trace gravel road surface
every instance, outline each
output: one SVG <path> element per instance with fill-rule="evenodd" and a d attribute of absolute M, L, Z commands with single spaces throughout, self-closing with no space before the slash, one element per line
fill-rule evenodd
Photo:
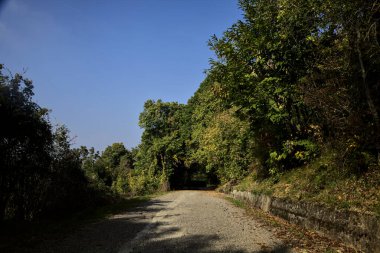
<path fill-rule="evenodd" d="M 175 191 L 156 198 L 124 214 L 120 214 L 103 221 L 87 225 L 78 231 L 61 240 L 42 244 L 40 250 L 42 252 L 92 252 L 96 253 L 105 252 L 133 253 L 144 252 L 177 252 L 255 252 L 259 253 L 274 252 L 291 252 L 268 228 L 263 227 L 257 222 L 245 214 L 244 210 L 233 205 L 213 192 L 203 191 Z"/>

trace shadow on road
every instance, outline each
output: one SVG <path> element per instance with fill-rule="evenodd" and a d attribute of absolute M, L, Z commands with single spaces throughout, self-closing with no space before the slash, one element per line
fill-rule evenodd
<path fill-rule="evenodd" d="M 221 247 L 214 243 L 221 240 L 217 235 L 212 236 L 208 235 L 192 235 L 190 236 L 185 236 L 178 238 L 160 240 L 152 241 L 147 241 L 142 244 L 135 246 L 137 247 L 130 248 L 120 252 L 121 253 L 137 253 L 141 252 L 152 253 L 188 253 L 192 252 L 203 253 L 222 253 L 226 252 L 235 253 L 289 253 L 291 252 L 289 248 L 283 245 L 270 249 L 264 246 L 263 245 L 263 249 L 257 250 L 249 250 L 236 248 L 235 246 L 225 246 Z"/>
<path fill-rule="evenodd" d="M 45 253 L 49 252 L 64 253 L 118 253 L 122 248 L 124 253 L 128 252 L 165 253 L 207 252 L 214 253 L 224 252 L 239 253 L 251 252 L 262 253 L 283 253 L 290 252 L 288 248 L 283 245 L 273 249 L 270 249 L 264 246 L 258 251 L 249 251 L 226 245 L 220 246 L 221 239 L 216 235 L 184 235 L 178 236 L 178 228 L 169 226 L 167 229 L 160 229 L 159 233 L 149 235 L 149 239 L 143 239 L 136 240 L 136 235 L 149 226 L 153 228 L 158 226 L 163 227 L 168 224 L 161 222 L 156 222 L 153 227 L 151 220 L 160 210 L 170 210 L 167 206 L 171 201 L 152 200 L 132 209 L 126 213 L 116 215 L 111 218 L 85 225 L 73 231 L 37 239 L 39 243 L 35 245 L 22 244 L 6 248 L 6 252 L 38 252 Z M 172 214 L 172 216 L 177 216 L 180 214 Z M 131 247 L 125 247 L 131 244 Z"/>

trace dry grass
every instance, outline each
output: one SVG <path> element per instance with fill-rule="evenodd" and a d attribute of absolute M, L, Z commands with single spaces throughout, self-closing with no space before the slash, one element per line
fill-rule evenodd
<path fill-rule="evenodd" d="M 287 245 L 292 248 L 292 252 L 297 253 L 359 253 L 359 251 L 347 246 L 340 242 L 327 237 L 310 230 L 305 229 L 297 225 L 288 222 L 278 217 L 274 216 L 259 209 L 253 208 L 242 201 L 229 197 L 224 198 L 236 206 L 245 209 L 247 214 L 254 218 L 257 221 L 264 227 L 271 231 Z"/>
<path fill-rule="evenodd" d="M 247 177 L 236 186 L 235 189 L 249 191 L 253 193 L 264 194 L 277 197 L 323 203 L 333 207 L 348 209 L 363 212 L 369 212 L 374 214 L 380 216 L 380 168 L 375 166 L 370 167 L 367 171 L 360 174 L 348 173 L 342 169 L 338 169 L 332 161 L 334 160 L 334 154 L 324 154 L 313 163 L 290 171 L 285 172 L 275 179 L 271 178 L 263 180 L 257 180 L 255 173 L 253 173 Z"/>

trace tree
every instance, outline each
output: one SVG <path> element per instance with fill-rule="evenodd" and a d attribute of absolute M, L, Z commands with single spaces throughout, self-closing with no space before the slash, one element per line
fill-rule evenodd
<path fill-rule="evenodd" d="M 209 76 L 214 82 L 220 83 L 228 101 L 231 106 L 236 106 L 236 113 L 240 118 L 248 120 L 257 147 L 256 156 L 267 172 L 275 173 L 300 165 L 293 158 L 285 155 L 284 146 L 291 141 L 299 143 L 293 147 L 303 152 L 304 146 L 299 144 L 310 138 L 308 134 L 309 127 L 312 122 L 312 113 L 304 104 L 298 85 L 300 81 L 308 73 L 309 67 L 314 64 L 314 55 L 315 43 L 309 39 L 310 35 L 318 31 L 317 21 L 319 13 L 314 7 L 318 6 L 318 1 L 279 1 L 241 0 L 240 5 L 244 12 L 244 21 L 239 21 L 224 33 L 223 37 L 219 38 L 213 36 L 210 41 L 210 47 L 216 52 L 217 60 L 212 60 Z M 283 161 L 273 167 L 272 158 Z"/>
<path fill-rule="evenodd" d="M 56 217 L 69 214 L 86 207 L 92 199 L 90 198 L 91 192 L 88 181 L 83 170 L 81 169 L 82 163 L 79 152 L 75 149 L 71 149 L 71 142 L 70 133 L 67 127 L 63 125 L 57 126 L 53 133 L 53 143 L 52 148 L 50 151 L 51 162 L 49 168 L 50 170 L 47 187 L 44 193 L 44 197 L 41 202 L 43 204 L 43 208 L 41 208 L 42 215 Z"/>
<path fill-rule="evenodd" d="M 113 183 L 116 179 L 118 174 L 118 170 L 117 169 L 120 163 L 121 158 L 130 152 L 128 152 L 122 143 L 113 143 L 112 145 L 107 147 L 101 155 L 98 161 L 97 162 L 103 164 L 100 166 L 103 166 L 104 170 L 104 175 L 101 175 L 102 180 L 104 181 L 107 186 L 112 186 Z"/>
<path fill-rule="evenodd" d="M 23 220 L 34 220 L 43 217 L 60 214 L 68 214 L 86 206 L 96 198 L 81 168 L 81 153 L 71 147 L 69 131 L 65 126 L 57 126 L 54 130 L 48 119 L 48 110 L 41 107 L 32 100 L 33 95 L 33 86 L 31 81 L 18 74 L 11 76 L 4 75 L 2 65 L 0 65 L 0 115 L 2 126 L 0 133 L 0 223 L 6 219 Z"/>
<path fill-rule="evenodd" d="M 181 137 L 181 117 L 184 105 L 172 102 L 166 103 L 159 100 L 156 102 L 149 99 L 144 105 L 144 110 L 140 115 L 139 125 L 144 129 L 142 140 L 137 156 L 136 167 L 146 173 L 152 188 L 162 187 L 164 190 L 171 186 L 176 187 L 178 175 L 184 168 L 184 141 Z"/>
<path fill-rule="evenodd" d="M 318 116 L 320 124 L 325 131 L 325 135 L 339 147 L 342 161 L 353 161 L 342 163 L 360 169 L 365 169 L 369 160 L 367 156 L 377 155 L 377 161 L 379 165 L 379 114 L 380 106 L 378 97 L 379 89 L 379 67 L 380 59 L 379 32 L 380 6 L 378 1 L 366 1 L 358 0 L 349 2 L 341 1 L 327 1 L 318 6 L 318 10 L 322 13 L 319 24 L 319 32 L 313 35 L 312 39 L 317 46 L 316 53 L 316 63 L 310 70 L 310 74 L 305 77 L 302 87 L 305 94 L 305 100 L 308 106 L 312 107 Z M 367 161 L 362 163 L 358 161 Z"/>
<path fill-rule="evenodd" d="M 53 137 L 51 131 L 51 127 L 47 117 L 47 110 L 42 108 L 32 101 L 33 91 L 33 86 L 31 81 L 18 74 L 10 77 L 3 74 L 3 68 L 0 64 L 0 116 L 2 124 L 2 129 L 0 135 L 0 221 L 8 217 L 16 217 L 19 219 L 32 219 L 36 211 L 38 211 L 42 193 L 46 187 L 46 180 L 49 175 L 49 164 L 51 160 L 49 153 L 52 146 Z"/>
<path fill-rule="evenodd" d="M 131 152 L 125 148 L 124 143 L 114 143 L 107 147 L 100 155 L 99 152 L 95 152 L 94 148 L 87 149 L 86 147 L 82 147 L 77 151 L 80 153 L 82 164 L 82 169 L 86 174 L 92 184 L 97 188 L 105 190 L 111 190 L 116 193 L 124 194 L 128 193 L 129 187 L 128 179 L 130 175 L 131 169 L 133 169 L 133 157 Z"/>
<path fill-rule="evenodd" d="M 92 147 L 88 149 L 87 147 L 83 146 L 81 146 L 77 151 L 79 154 L 82 163 L 81 167 L 84 172 L 86 176 L 90 181 L 92 183 L 96 185 L 98 185 L 99 181 L 99 175 L 96 169 L 95 162 L 99 159 L 100 155 L 98 151 L 97 151 Z"/>

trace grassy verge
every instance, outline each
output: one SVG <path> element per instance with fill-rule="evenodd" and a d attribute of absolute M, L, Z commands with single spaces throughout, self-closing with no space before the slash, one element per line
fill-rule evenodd
<path fill-rule="evenodd" d="M 288 198 L 294 200 L 299 200 L 323 203 L 329 206 L 344 209 L 348 209 L 363 212 L 369 212 L 374 214 L 380 216 L 380 168 L 375 166 L 371 167 L 366 171 L 359 173 L 353 173 L 342 168 L 337 167 L 334 162 L 334 153 L 328 153 L 323 155 L 311 164 L 289 171 L 283 173 L 273 177 L 262 180 L 258 180 L 255 173 L 253 173 L 240 182 L 234 189 L 283 198 Z"/>
<path fill-rule="evenodd" d="M 232 198 L 233 197 L 225 196 L 225 199 L 232 203 L 235 206 L 241 208 L 247 208 L 247 207 L 246 203 L 240 200 Z"/>
<path fill-rule="evenodd" d="M 160 194 L 153 195 L 141 196 L 136 197 L 120 198 L 107 204 L 86 209 L 68 217 L 58 220 L 45 220 L 37 222 L 26 222 L 22 223 L 8 222 L 1 224 L 0 229 L 0 252 L 29 252 L 42 241 L 59 238 L 74 231 L 80 227 L 93 222 L 99 221 L 116 214 L 126 212 Z"/>

